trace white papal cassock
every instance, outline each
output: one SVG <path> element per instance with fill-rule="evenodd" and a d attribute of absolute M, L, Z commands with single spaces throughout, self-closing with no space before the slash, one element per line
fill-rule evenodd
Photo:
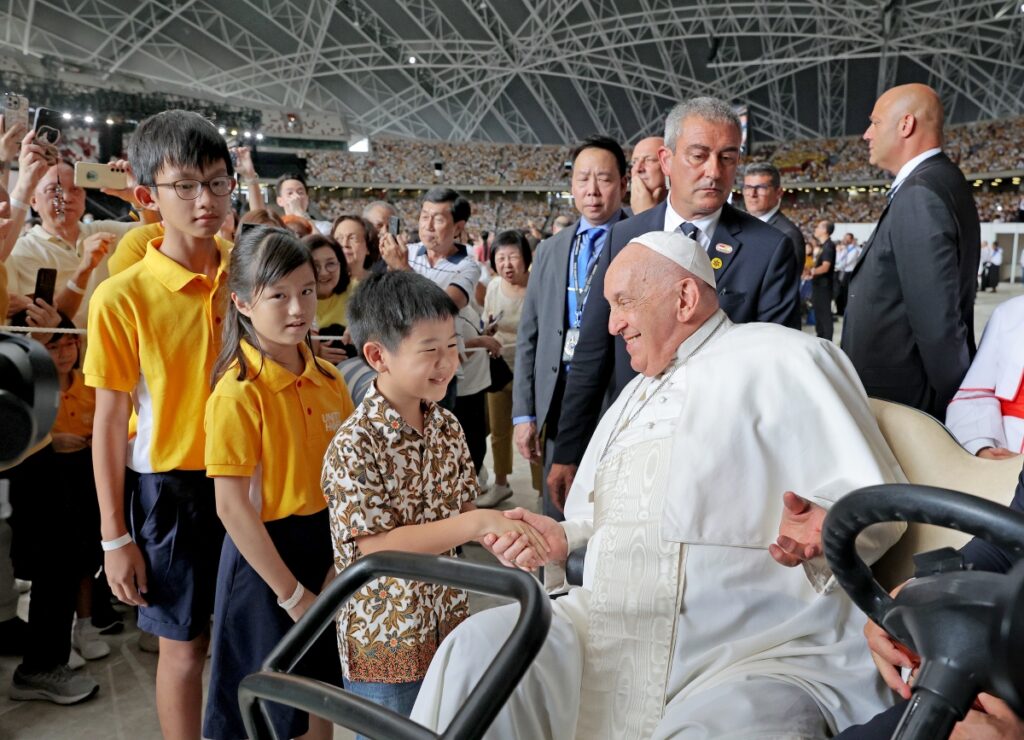
<path fill-rule="evenodd" d="M 875 422 L 853 366 L 833 344 L 772 324 L 732 325 L 720 310 L 680 346 L 673 364 L 659 377 L 636 377 L 604 415 L 583 458 L 566 505 L 564 526 L 571 550 L 588 543 L 583 585 L 553 602 L 554 620 L 543 650 L 486 736 L 492 738 L 761 738 L 816 738 L 872 716 L 887 705 L 888 695 L 876 674 L 861 632 L 865 619 L 831 579 L 823 561 L 792 570 L 774 562 L 766 549 L 777 537 L 783 490 L 793 490 L 826 507 L 857 487 L 905 480 Z M 445 640 L 430 667 L 412 716 L 414 720 L 441 731 L 446 726 L 510 631 L 518 606 L 488 610 L 470 618 Z M 900 536 L 903 525 L 885 524 L 864 532 L 858 545 L 865 560 L 872 563 Z M 550 566 L 545 570 L 548 588 L 564 588 L 562 570 Z"/>

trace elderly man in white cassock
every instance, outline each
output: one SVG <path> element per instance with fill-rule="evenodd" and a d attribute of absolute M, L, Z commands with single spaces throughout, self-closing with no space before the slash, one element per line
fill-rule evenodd
<path fill-rule="evenodd" d="M 834 344 L 773 324 L 734 325 L 719 308 L 711 262 L 697 243 L 679 233 L 655 232 L 638 237 L 620 253 L 608 269 L 604 292 L 611 306 L 609 331 L 624 336 L 634 369 L 640 373 L 605 413 L 589 445 L 567 499 L 563 524 L 519 508 L 506 514 L 536 526 L 552 549 L 544 573 L 549 590 L 565 590 L 563 566 L 569 551 L 587 544 L 583 583 L 553 602 L 554 619 L 544 647 L 486 736 L 492 738 L 615 738 L 822 738 L 852 723 L 869 719 L 889 703 L 861 636 L 865 618 L 836 585 L 817 549 L 823 512 L 788 491 L 798 491 L 825 508 L 858 487 L 905 480 L 874 420 L 862 386 L 850 362 Z M 427 727 L 444 729 L 514 625 L 516 605 L 475 614 L 446 638 L 430 666 L 412 716 Z M 872 563 L 902 534 L 902 524 L 883 524 L 864 532 L 857 544 L 864 560 Z M 534 551 L 492 537 L 484 543 L 507 565 L 533 567 L 541 563 Z"/>

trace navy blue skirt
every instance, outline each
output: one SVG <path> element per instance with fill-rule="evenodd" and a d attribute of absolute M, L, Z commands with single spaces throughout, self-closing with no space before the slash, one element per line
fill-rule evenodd
<path fill-rule="evenodd" d="M 259 671 L 264 660 L 294 623 L 285 611 L 277 605 L 276 595 L 241 555 L 230 537 L 226 536 L 223 543 L 218 574 L 212 637 L 213 652 L 210 683 L 203 730 L 204 737 L 214 740 L 239 740 L 246 737 L 238 702 L 238 687 L 243 677 Z M 306 588 L 318 592 L 333 562 L 333 554 L 327 509 L 309 516 L 292 516 L 264 524 L 282 560 Z M 342 677 L 335 630 L 327 629 L 296 667 L 295 673 L 341 687 Z M 308 731 L 308 714 L 267 702 L 270 717 L 279 737 L 295 737 Z"/>

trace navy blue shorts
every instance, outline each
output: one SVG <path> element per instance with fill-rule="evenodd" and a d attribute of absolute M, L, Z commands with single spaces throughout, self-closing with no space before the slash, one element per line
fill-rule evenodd
<path fill-rule="evenodd" d="M 213 611 L 219 553 L 224 537 L 223 527 L 217 515 L 213 480 L 206 477 L 205 471 L 172 471 L 164 473 L 140 474 L 136 485 L 130 492 L 128 506 L 131 534 L 144 555 L 147 568 L 147 593 L 143 595 L 150 606 L 138 608 L 138 628 L 155 635 L 179 641 L 190 641 L 202 635 L 208 628 Z"/>
<path fill-rule="evenodd" d="M 234 740 L 246 737 L 238 702 L 238 686 L 245 676 L 259 671 L 265 658 L 294 624 L 287 612 L 277 605 L 277 597 L 239 552 L 228 535 L 224 540 L 217 583 L 216 607 L 212 639 L 213 653 L 203 736 L 215 740 Z M 295 515 L 264 524 L 283 562 L 307 589 L 318 593 L 334 561 L 328 511 L 306 516 Z M 342 677 L 335 629 L 327 629 L 312 646 L 295 668 L 294 673 L 341 687 Z M 308 731 L 308 714 L 268 702 L 267 708 L 278 737 L 295 737 Z"/>

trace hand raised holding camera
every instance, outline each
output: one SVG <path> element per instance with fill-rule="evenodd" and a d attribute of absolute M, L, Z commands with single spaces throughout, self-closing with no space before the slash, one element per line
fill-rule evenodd
<path fill-rule="evenodd" d="M 137 209 L 142 207 L 135 197 L 134 192 L 138 182 L 133 173 L 130 164 L 127 160 L 117 159 L 109 163 L 112 168 L 125 171 L 127 178 L 127 182 L 125 187 L 121 189 L 111 189 L 105 188 L 101 189 L 102 193 L 118 198 L 130 204 Z"/>
<path fill-rule="evenodd" d="M 5 164 L 14 160 L 18 155 L 19 147 L 28 130 L 26 125 L 18 121 L 8 128 L 5 124 L 4 117 L 0 115 L 0 130 L 4 131 L 0 139 L 0 155 L 1 161 Z"/>
<path fill-rule="evenodd" d="M 406 241 L 403 235 L 396 236 L 390 233 L 385 232 L 380 237 L 380 247 L 381 255 L 390 270 L 409 270 L 408 253 Z"/>
<path fill-rule="evenodd" d="M 36 186 L 48 170 L 49 165 L 44 147 L 35 142 L 35 136 L 33 131 L 27 131 L 20 140 L 20 151 L 18 155 L 19 167 L 19 176 L 18 181 L 12 193 L 12 197 L 27 203 L 31 198 Z"/>

